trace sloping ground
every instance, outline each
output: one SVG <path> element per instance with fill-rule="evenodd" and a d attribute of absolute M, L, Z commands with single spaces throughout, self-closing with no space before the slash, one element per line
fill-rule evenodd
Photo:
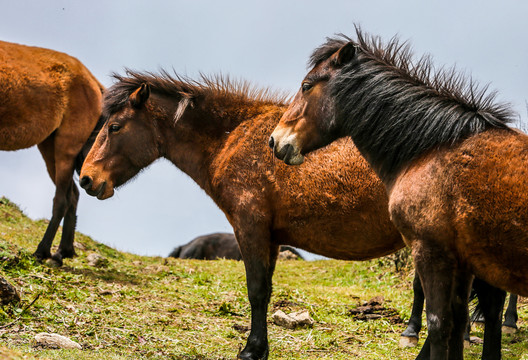
<path fill-rule="evenodd" d="M 3 197 L 0 201 L 0 274 L 20 291 L 21 303 L 0 307 L 0 359 L 233 359 L 247 337 L 250 312 L 245 283 L 243 263 L 234 261 L 200 261 L 138 256 L 116 251 L 81 234 L 76 235 L 78 257 L 65 260 L 65 266 L 58 268 L 36 262 L 31 255 L 46 227 L 46 221 L 33 221 L 22 214 L 16 206 Z M 269 314 L 270 359 L 415 359 L 419 349 L 398 349 L 399 336 L 410 313 L 412 269 L 408 267 L 396 273 L 393 260 L 383 259 L 365 262 L 321 261 L 283 261 L 278 264 L 274 279 L 274 289 Z M 528 359 L 527 327 L 528 311 L 527 301 L 520 303 L 520 333 L 503 337 L 504 359 Z M 279 309 L 287 313 L 307 309 L 315 322 L 313 328 L 290 330 L 272 324 L 271 314 Z M 36 343 L 35 336 L 39 332 L 56 333 L 68 337 L 81 345 L 83 350 L 46 349 Z M 466 353 L 466 359 L 478 359 L 482 347 L 474 344 Z M 98 254 L 106 259 L 101 266 L 89 265 L 89 254 Z M 478 331 L 472 335 L 482 336 L 482 331 Z"/>

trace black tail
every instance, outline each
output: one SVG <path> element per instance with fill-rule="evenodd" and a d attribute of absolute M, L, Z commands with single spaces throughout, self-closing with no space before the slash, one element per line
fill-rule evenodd
<path fill-rule="evenodd" d="M 77 156 L 75 160 L 75 169 L 78 175 L 80 173 L 81 169 L 84 162 L 89 152 L 92 147 L 99 132 L 103 126 L 105 122 L 105 118 L 102 114 L 99 118 L 97 123 L 94 129 L 81 150 Z"/>

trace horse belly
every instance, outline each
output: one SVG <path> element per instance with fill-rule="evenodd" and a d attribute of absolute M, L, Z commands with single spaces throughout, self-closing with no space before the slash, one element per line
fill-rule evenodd
<path fill-rule="evenodd" d="M 276 169 L 279 194 L 275 203 L 274 213 L 275 227 L 287 235 L 288 244 L 328 257 L 349 260 L 365 260 L 379 257 L 395 252 L 404 246 L 401 236 L 390 220 L 387 206 L 388 200 L 384 186 L 349 139 L 342 139 L 307 156 L 306 162 L 298 167 L 286 167 L 281 164 Z"/>
<path fill-rule="evenodd" d="M 399 233 L 391 223 L 386 212 L 381 214 L 356 213 L 344 216 L 334 213 L 328 214 L 335 216 L 321 217 L 314 216 L 315 212 L 305 219 L 296 219 L 289 222 L 289 226 L 279 228 L 276 232 L 279 236 L 279 241 L 311 252 L 320 255 L 332 258 L 346 260 L 366 260 L 383 256 L 390 254 L 402 248 L 404 244 Z"/>

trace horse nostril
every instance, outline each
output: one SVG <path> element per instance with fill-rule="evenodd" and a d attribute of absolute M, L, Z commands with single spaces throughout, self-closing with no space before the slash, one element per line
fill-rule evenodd
<path fill-rule="evenodd" d="M 80 185 L 82 188 L 86 190 L 90 188 L 93 183 L 91 177 L 87 176 L 83 176 L 80 180 Z"/>
<path fill-rule="evenodd" d="M 274 147 L 274 140 L 273 136 L 270 136 L 268 144 L 271 149 L 275 148 Z"/>

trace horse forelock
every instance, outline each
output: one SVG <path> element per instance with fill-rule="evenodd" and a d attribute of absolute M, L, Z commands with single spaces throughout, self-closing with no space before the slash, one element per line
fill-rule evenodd
<path fill-rule="evenodd" d="M 347 43 L 352 41 L 350 38 L 343 34 L 337 34 L 336 37 L 327 37 L 326 42 L 314 50 L 309 59 L 308 63 L 308 67 L 312 68 L 322 62 L 326 60 L 336 52 Z"/>
<path fill-rule="evenodd" d="M 371 162 L 382 177 L 394 175 L 404 166 L 422 153 L 445 144 L 453 144 L 473 134 L 492 128 L 505 128 L 515 119 L 509 105 L 495 102 L 495 92 L 489 92 L 486 87 L 481 88 L 469 77 L 459 72 L 455 69 L 435 68 L 430 56 L 426 55 L 415 61 L 411 47 L 407 42 L 401 42 L 397 36 L 385 44 L 379 37 L 364 35 L 360 28 L 356 27 L 358 53 L 356 57 L 341 69 L 331 81 L 331 91 L 346 134 L 357 135 L 354 139 L 358 148 L 369 149 Z"/>

